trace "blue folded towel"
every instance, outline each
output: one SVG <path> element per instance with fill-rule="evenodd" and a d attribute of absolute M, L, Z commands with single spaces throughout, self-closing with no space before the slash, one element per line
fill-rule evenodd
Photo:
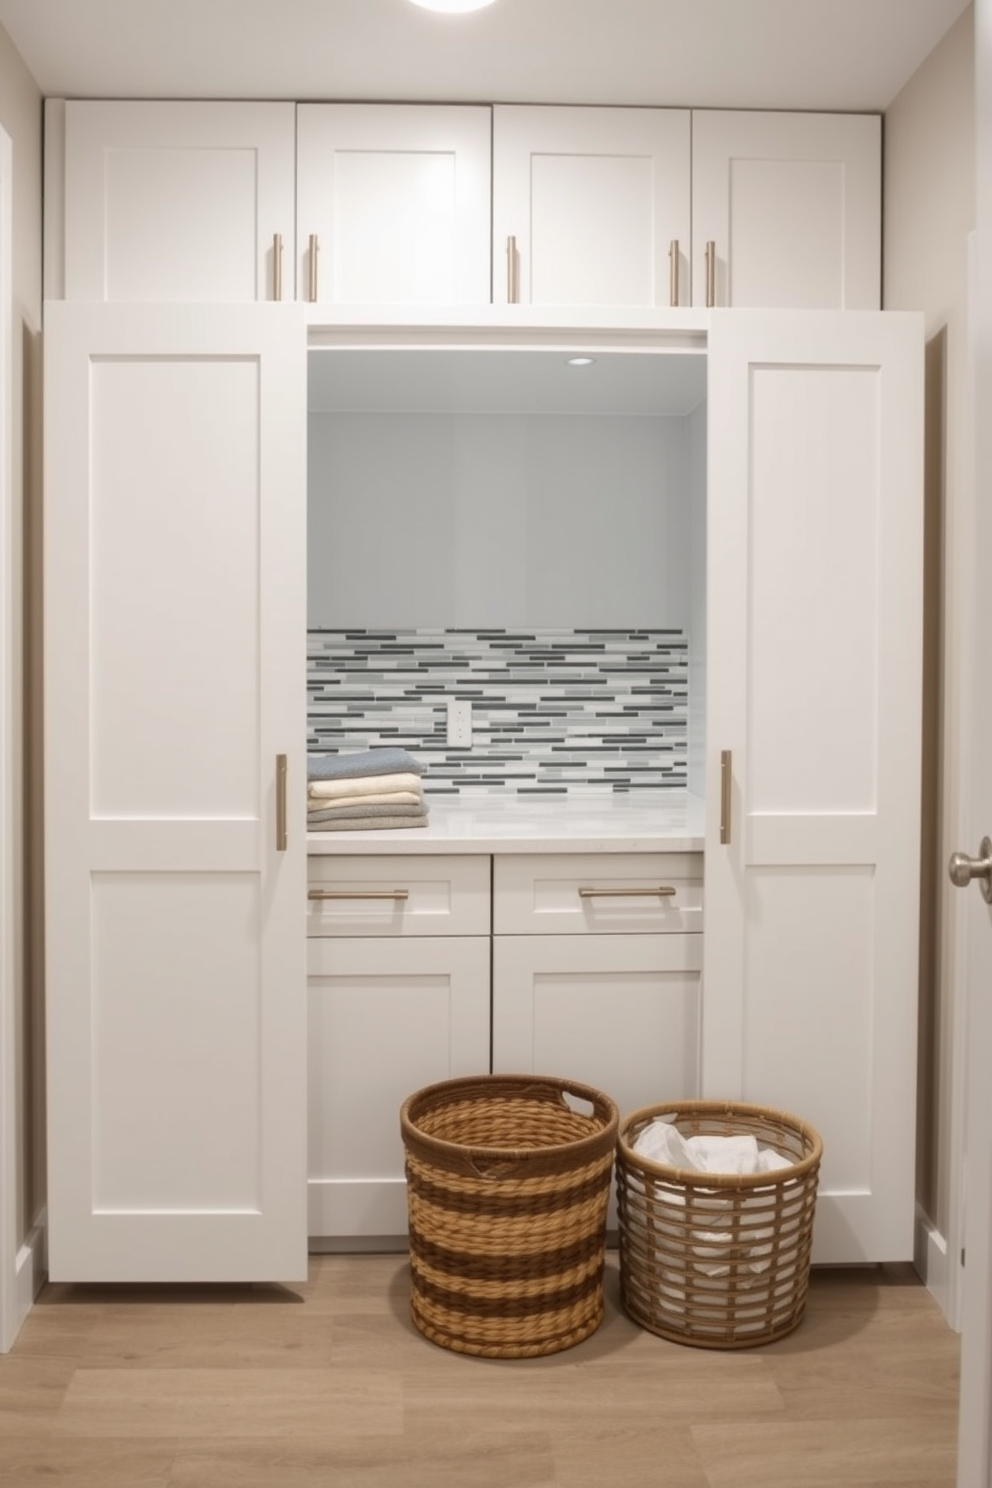
<path fill-rule="evenodd" d="M 313 832 L 336 831 L 363 831 L 380 829 L 393 830 L 426 827 L 428 820 L 427 812 L 414 816 L 399 816 L 365 817 L 348 819 L 324 820 L 312 823 L 308 821 L 308 831 Z"/>
<path fill-rule="evenodd" d="M 357 778 L 404 772 L 411 772 L 421 776 L 425 772 L 421 763 L 405 750 L 398 747 L 384 747 L 340 754 L 308 754 L 307 781 Z"/>

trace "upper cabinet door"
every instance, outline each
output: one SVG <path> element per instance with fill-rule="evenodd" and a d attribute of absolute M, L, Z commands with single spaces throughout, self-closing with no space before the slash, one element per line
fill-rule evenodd
<path fill-rule="evenodd" d="M 921 759 L 923 318 L 915 314 L 804 315 L 790 312 L 715 311 L 709 337 L 708 683 L 705 878 L 703 1095 L 745 1100 L 793 1111 L 819 1129 L 825 1141 L 813 1259 L 833 1263 L 909 1260 L 913 1254 Z"/>
<path fill-rule="evenodd" d="M 693 304 L 750 308 L 879 309 L 880 303 L 881 249 L 881 122 L 878 116 L 709 111 L 692 111 Z"/>
<path fill-rule="evenodd" d="M 491 110 L 487 107 L 431 105 L 316 104 L 297 107 L 297 229 L 299 298 L 327 304 L 479 305 L 490 301 L 490 200 Z"/>
<path fill-rule="evenodd" d="M 239 302 L 281 298 L 281 258 L 290 277 L 282 293 L 293 299 L 294 106 L 280 103 L 128 102 L 70 101 L 64 105 L 64 135 L 47 146 L 47 207 L 52 214 L 64 213 L 64 289 L 48 279 L 47 294 L 72 300 Z M 58 110 L 52 107 L 47 118 L 57 126 Z"/>
<path fill-rule="evenodd" d="M 687 110 L 501 106 L 494 108 L 493 169 L 493 298 L 496 303 L 516 302 L 545 305 L 587 305 L 665 306 L 690 303 L 690 116 Z"/>
<path fill-rule="evenodd" d="M 45 312 L 45 573 L 46 952 L 50 1271 L 53 1279 L 80 1281 L 289 1280 L 306 1276 L 305 657 L 305 329 L 301 306 L 135 306 L 53 303 Z"/>

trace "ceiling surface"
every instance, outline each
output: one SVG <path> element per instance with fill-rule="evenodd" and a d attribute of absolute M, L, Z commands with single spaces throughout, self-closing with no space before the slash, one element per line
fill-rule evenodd
<path fill-rule="evenodd" d="M 882 111 L 968 5 L 968 0 L 502 0 L 478 13 L 445 16 L 429 13 L 403 0 L 0 0 L 0 20 L 47 97 L 262 98 L 671 105 Z"/>
<path fill-rule="evenodd" d="M 308 406 L 311 412 L 378 411 L 504 414 L 612 414 L 652 416 L 683 415 L 692 411 L 706 396 L 706 356 L 631 354 L 595 351 L 587 366 L 573 365 L 564 351 L 448 349 L 430 350 L 311 350 L 308 360 Z"/>

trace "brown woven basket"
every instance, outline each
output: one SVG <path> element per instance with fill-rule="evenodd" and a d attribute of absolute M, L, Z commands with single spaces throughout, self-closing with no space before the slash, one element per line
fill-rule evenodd
<path fill-rule="evenodd" d="M 807 1298 L 816 1194 L 823 1141 L 813 1128 L 789 1114 L 758 1105 L 689 1100 L 637 1110 L 625 1116 L 619 1131 L 617 1162 L 619 1253 L 622 1300 L 627 1311 L 642 1327 L 669 1340 L 701 1347 L 740 1348 L 766 1343 L 790 1333 L 802 1320 Z M 632 1150 L 642 1130 L 661 1115 L 671 1119 L 682 1136 L 749 1134 L 791 1161 L 789 1167 L 753 1175 L 722 1175 L 681 1170 L 655 1163 Z"/>
<path fill-rule="evenodd" d="M 493 1075 L 449 1080 L 425 1088 L 409 1097 L 400 1109 L 406 1160 L 413 1323 L 432 1342 L 459 1352 L 498 1358 L 537 1356 L 565 1349 L 588 1337 L 602 1321 L 606 1218 L 619 1120 L 618 1108 L 608 1096 L 587 1086 L 544 1076 Z M 565 1097 L 571 1097 L 586 1109 L 573 1109 Z"/>

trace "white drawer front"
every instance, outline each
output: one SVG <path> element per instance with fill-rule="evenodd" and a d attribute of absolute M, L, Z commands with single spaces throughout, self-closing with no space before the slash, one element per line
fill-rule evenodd
<path fill-rule="evenodd" d="M 307 924 L 309 937 L 340 936 L 387 936 L 487 935 L 491 932 L 489 855 L 467 856 L 429 855 L 419 859 L 405 856 L 311 855 L 308 864 Z"/>
<path fill-rule="evenodd" d="M 703 859 L 701 854 L 609 854 L 499 855 L 494 862 L 494 934 L 632 934 L 648 932 L 684 933 L 702 930 Z"/>

